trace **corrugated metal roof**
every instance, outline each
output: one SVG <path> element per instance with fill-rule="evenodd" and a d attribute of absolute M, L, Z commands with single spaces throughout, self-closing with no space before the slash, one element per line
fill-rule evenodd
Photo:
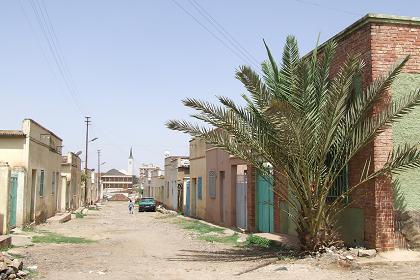
<path fill-rule="evenodd" d="M 0 130 L 0 136 L 15 137 L 24 137 L 26 136 L 23 131 L 19 130 Z"/>

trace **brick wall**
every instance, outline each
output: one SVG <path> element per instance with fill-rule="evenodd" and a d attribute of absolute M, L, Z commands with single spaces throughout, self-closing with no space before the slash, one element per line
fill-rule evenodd
<path fill-rule="evenodd" d="M 338 39 L 337 54 L 330 72 L 337 73 L 340 64 L 346 59 L 348 54 L 359 54 L 366 64 L 362 77 L 364 88 L 375 79 L 387 72 L 394 63 L 409 53 L 412 57 L 403 71 L 409 73 L 420 73 L 420 26 L 388 22 L 374 22 L 368 23 Z M 364 209 L 364 221 L 365 227 L 364 232 L 366 246 L 383 250 L 394 249 L 393 200 L 393 195 L 390 176 L 385 176 L 367 183 L 352 194 L 353 207 Z M 388 129 L 382 133 L 369 145 L 362 151 L 354 157 L 350 164 L 350 184 L 353 185 L 359 181 L 361 172 L 367 159 L 372 156 L 371 170 L 376 170 L 384 165 L 392 148 L 392 130 Z M 390 100 L 392 93 L 387 91 L 386 98 L 375 106 L 372 113 L 376 115 Z"/>

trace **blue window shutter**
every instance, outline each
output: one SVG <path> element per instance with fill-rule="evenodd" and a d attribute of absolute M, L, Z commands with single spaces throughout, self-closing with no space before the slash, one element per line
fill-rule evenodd
<path fill-rule="evenodd" d="M 202 177 L 198 177 L 197 182 L 197 189 L 198 199 L 201 200 L 202 200 Z"/>

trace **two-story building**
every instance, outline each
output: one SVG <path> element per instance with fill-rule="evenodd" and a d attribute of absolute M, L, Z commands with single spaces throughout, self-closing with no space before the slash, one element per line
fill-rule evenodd
<path fill-rule="evenodd" d="M 0 130 L 0 162 L 6 163 L 10 166 L 11 170 L 12 183 L 11 188 L 11 202 L 14 206 L 8 215 L 10 216 L 9 222 L 11 227 L 22 226 L 34 222 L 42 222 L 56 213 L 58 206 L 58 186 L 61 180 L 61 166 L 62 158 L 61 153 L 62 143 L 62 139 L 54 133 L 31 119 L 24 119 L 21 130 Z"/>

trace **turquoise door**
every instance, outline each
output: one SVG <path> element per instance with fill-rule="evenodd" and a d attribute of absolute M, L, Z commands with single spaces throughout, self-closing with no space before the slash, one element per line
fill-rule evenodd
<path fill-rule="evenodd" d="M 9 210 L 10 208 L 9 215 L 9 224 L 10 228 L 15 228 L 16 226 L 16 220 L 17 200 L 17 177 L 13 176 L 11 178 L 10 201 L 9 202 Z"/>
<path fill-rule="evenodd" d="M 262 175 L 257 175 L 256 196 L 257 203 L 256 208 L 257 226 L 257 230 L 261 232 L 274 232 L 273 206 L 273 191 L 272 180 L 266 180 Z"/>
<path fill-rule="evenodd" d="M 190 181 L 189 178 L 186 182 L 186 204 L 185 215 L 188 216 L 190 215 Z"/>

